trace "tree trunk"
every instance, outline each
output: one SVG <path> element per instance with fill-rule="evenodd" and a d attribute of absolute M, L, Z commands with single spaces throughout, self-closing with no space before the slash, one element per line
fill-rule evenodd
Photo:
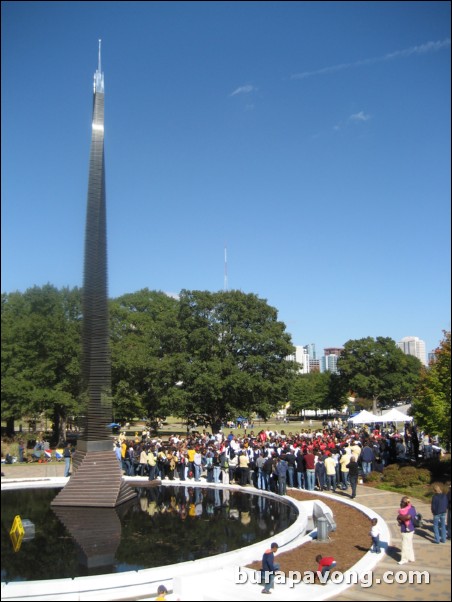
<path fill-rule="evenodd" d="M 372 403 L 373 403 L 372 408 L 372 412 L 375 416 L 377 412 L 378 403 L 377 405 L 377 398 L 373 398 Z"/>
<path fill-rule="evenodd" d="M 210 423 L 212 430 L 212 434 L 214 434 L 218 433 L 221 429 L 222 424 L 222 420 L 218 418 L 213 418 L 210 422 Z"/>
<path fill-rule="evenodd" d="M 53 435 L 53 439 L 58 446 L 64 446 L 66 442 L 66 438 L 67 420 L 66 412 L 58 408 L 54 408 L 54 420 Z"/>
<path fill-rule="evenodd" d="M 9 436 L 14 436 L 15 431 L 14 428 L 14 417 L 10 418 L 9 417 L 6 421 L 6 434 Z"/>

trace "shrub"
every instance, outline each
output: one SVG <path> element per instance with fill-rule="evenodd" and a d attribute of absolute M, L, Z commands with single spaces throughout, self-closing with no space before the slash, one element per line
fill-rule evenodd
<path fill-rule="evenodd" d="M 382 481 L 383 475 L 381 472 L 376 471 L 372 471 L 372 472 L 366 475 L 365 478 L 365 482 L 370 483 L 378 483 Z"/>
<path fill-rule="evenodd" d="M 417 472 L 417 476 L 418 480 L 419 483 L 428 484 L 431 482 L 431 474 L 429 470 L 424 468 L 420 468 Z"/>
<path fill-rule="evenodd" d="M 384 472 L 398 472 L 399 468 L 399 465 L 395 463 L 396 464 L 390 464 L 384 468 Z"/>
<path fill-rule="evenodd" d="M 430 470 L 426 469 L 421 469 L 411 466 L 405 466 L 396 471 L 394 470 L 388 471 L 385 469 L 383 476 L 383 481 L 396 487 L 405 487 L 423 484 L 429 484 L 431 480 Z"/>
<path fill-rule="evenodd" d="M 413 478 L 409 475 L 404 475 L 403 473 L 399 472 L 393 476 L 391 483 L 393 485 L 396 487 L 405 488 L 411 486 L 413 483 Z"/>
<path fill-rule="evenodd" d="M 399 473 L 399 469 L 398 465 L 391 465 L 389 466 L 384 468 L 382 481 L 387 482 L 392 482 L 392 481 L 396 476 Z"/>
<path fill-rule="evenodd" d="M 418 471 L 419 470 L 415 467 L 413 466 L 402 466 L 401 468 L 400 466 L 399 472 L 404 474 L 405 475 L 411 475 L 409 476 L 417 475 Z"/>

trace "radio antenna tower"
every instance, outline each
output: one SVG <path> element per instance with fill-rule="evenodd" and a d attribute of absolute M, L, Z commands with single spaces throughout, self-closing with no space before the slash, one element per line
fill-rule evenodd
<path fill-rule="evenodd" d="M 227 262 L 227 248 L 225 243 L 224 252 L 224 292 L 227 292 L 228 290 L 228 281 Z"/>

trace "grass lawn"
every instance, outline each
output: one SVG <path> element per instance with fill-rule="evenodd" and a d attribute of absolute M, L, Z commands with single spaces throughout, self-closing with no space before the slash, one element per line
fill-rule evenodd
<path fill-rule="evenodd" d="M 248 427 L 246 430 L 246 435 L 253 431 L 256 435 L 261 429 L 281 432 L 283 430 L 285 434 L 296 433 L 306 430 L 313 430 L 322 429 L 322 421 L 314 420 L 310 423 L 309 419 L 303 422 L 299 421 L 292 421 L 285 424 L 283 421 L 272 418 L 267 421 L 259 420 L 255 420 L 252 428 Z M 186 423 L 180 419 L 173 417 L 168 417 L 162 427 L 158 430 L 158 434 L 180 434 L 185 435 L 187 432 Z M 231 429 L 225 426 L 222 431 L 227 434 L 231 431 L 235 434 L 244 434 L 245 432 L 243 428 L 237 428 Z M 134 426 L 141 427 L 145 424 L 142 422 L 137 422 L 128 428 L 128 432 L 133 430 Z M 199 426 L 194 430 L 211 432 L 210 427 Z"/>

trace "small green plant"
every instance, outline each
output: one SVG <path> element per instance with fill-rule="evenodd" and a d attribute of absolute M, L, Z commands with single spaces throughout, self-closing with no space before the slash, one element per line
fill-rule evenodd
<path fill-rule="evenodd" d="M 404 488 L 424 484 L 429 484 L 431 480 L 431 475 L 429 470 L 424 468 L 416 468 L 418 467 L 408 465 L 402 466 L 395 464 L 384 469 L 382 481 L 397 488 Z"/>
<path fill-rule="evenodd" d="M 381 472 L 376 471 L 372 471 L 372 472 L 366 475 L 365 478 L 365 482 L 368 483 L 373 483 L 371 484 L 379 483 L 382 481 L 383 475 Z"/>
<path fill-rule="evenodd" d="M 398 472 L 399 468 L 399 465 L 397 464 L 390 464 L 384 468 L 384 472 L 385 474 L 387 473 Z"/>
<path fill-rule="evenodd" d="M 431 474 L 429 470 L 424 468 L 419 468 L 417 474 L 418 482 L 425 484 L 429 484 L 431 481 Z"/>

